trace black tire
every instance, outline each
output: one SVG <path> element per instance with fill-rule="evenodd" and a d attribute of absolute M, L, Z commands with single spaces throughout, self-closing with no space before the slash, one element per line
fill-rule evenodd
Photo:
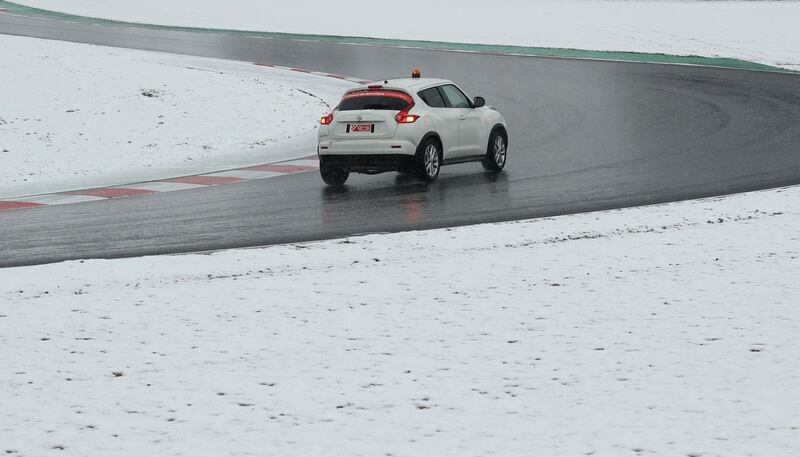
<path fill-rule="evenodd" d="M 498 128 L 493 131 L 490 137 L 487 149 L 486 157 L 482 160 L 482 164 L 485 170 L 490 171 L 501 171 L 505 166 L 507 162 L 507 138 L 503 131 Z"/>
<path fill-rule="evenodd" d="M 335 167 L 325 166 L 320 166 L 320 173 L 323 180 L 326 184 L 333 186 L 342 186 L 347 180 L 349 176 L 349 171 L 345 169 Z"/>
<path fill-rule="evenodd" d="M 417 168 L 417 175 L 423 180 L 427 182 L 434 182 L 438 177 L 442 163 L 442 149 L 440 143 L 434 138 L 429 138 L 420 145 L 417 159 L 418 163 Z"/>

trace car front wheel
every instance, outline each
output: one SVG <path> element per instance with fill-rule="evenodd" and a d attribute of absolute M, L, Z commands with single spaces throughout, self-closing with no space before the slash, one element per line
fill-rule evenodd
<path fill-rule="evenodd" d="M 507 160 L 507 142 L 505 137 L 500 130 L 495 130 L 490 137 L 486 156 L 482 162 L 484 169 L 491 171 L 499 171 L 503 169 Z"/>

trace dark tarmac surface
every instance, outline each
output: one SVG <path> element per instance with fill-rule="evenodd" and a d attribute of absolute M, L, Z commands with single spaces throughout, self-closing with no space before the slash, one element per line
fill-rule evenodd
<path fill-rule="evenodd" d="M 504 173 L 486 174 L 478 163 L 445 167 L 437 182 L 429 186 L 391 173 L 376 176 L 352 175 L 345 189 L 328 189 L 315 172 L 201 189 L 98 202 L 0 212 L 0 266 L 16 266 L 83 258 L 108 258 L 256 246 L 380 232 L 391 232 L 540 217 L 712 196 L 800 183 L 800 79 L 799 75 L 697 67 L 507 56 L 296 41 L 63 22 L 0 14 L 0 33 L 43 37 L 63 40 L 284 65 L 374 79 L 407 74 L 411 67 L 421 67 L 426 76 L 451 78 L 504 113 L 510 126 L 509 163 Z"/>

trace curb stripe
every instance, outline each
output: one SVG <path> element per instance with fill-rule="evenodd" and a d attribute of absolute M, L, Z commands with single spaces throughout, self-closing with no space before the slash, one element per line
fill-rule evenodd
<path fill-rule="evenodd" d="M 154 191 L 142 189 L 128 188 L 99 188 L 95 189 L 83 190 L 63 193 L 63 195 L 75 195 L 99 197 L 109 199 L 127 197 L 147 194 L 154 193 Z"/>
<path fill-rule="evenodd" d="M 0 201 L 0 211 L 12 210 L 16 209 L 25 208 L 30 208 L 34 207 L 45 206 L 45 205 L 38 203 L 27 202 L 9 201 Z"/>
<path fill-rule="evenodd" d="M 307 157 L 275 163 L 208 173 L 200 175 L 171 178 L 155 181 L 132 184 L 37 195 L 0 200 L 0 212 L 21 209 L 96 201 L 191 189 L 234 183 L 264 179 L 306 172 L 319 169 L 319 162 L 317 156 L 307 156 Z"/>
<path fill-rule="evenodd" d="M 295 173 L 307 171 L 314 169 L 314 167 L 299 165 L 262 165 L 264 166 L 253 167 L 246 170 L 253 171 L 262 171 L 280 173 L 286 174 L 291 173 Z"/>
<path fill-rule="evenodd" d="M 319 162 L 316 158 L 312 160 L 306 159 L 296 160 L 276 165 L 290 165 L 316 169 L 319 168 Z"/>
<path fill-rule="evenodd" d="M 206 186 L 196 184 L 167 182 L 160 181 L 162 182 L 141 183 L 133 185 L 133 188 L 137 189 L 148 190 L 154 192 L 165 192 L 201 188 Z"/>
<path fill-rule="evenodd" d="M 81 203 L 91 201 L 104 200 L 106 198 L 86 195 L 51 194 L 53 195 L 43 195 L 31 197 L 24 197 L 25 202 L 49 206 L 76 203 Z"/>
<path fill-rule="evenodd" d="M 196 176 L 163 180 L 162 182 L 193 184 L 198 184 L 206 186 L 212 186 L 240 182 L 245 180 L 243 178 L 225 177 L 204 175 L 202 176 Z"/>
<path fill-rule="evenodd" d="M 211 176 L 229 178 L 238 178 L 244 180 L 250 180 L 267 178 L 281 175 L 279 173 L 264 171 L 260 171 L 245 169 L 243 170 L 235 170 L 213 173 L 207 176 Z"/>

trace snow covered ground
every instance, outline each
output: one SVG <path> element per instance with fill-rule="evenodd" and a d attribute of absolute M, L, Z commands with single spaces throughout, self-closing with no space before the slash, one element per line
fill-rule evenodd
<path fill-rule="evenodd" d="M 349 83 L 321 77 L 254 66 L 250 63 L 145 52 L 0 35 L 0 192 L 4 197 L 146 180 L 263 163 L 313 154 L 316 148 L 316 128 L 319 116 L 329 111 L 329 103 L 335 104 Z"/>
<path fill-rule="evenodd" d="M 14 0 L 20 4 L 86 16 L 153 24 L 264 31 L 357 36 L 510 45 L 730 57 L 796 70 L 800 70 L 800 1 L 606 1 L 468 0 L 455 3 L 449 0 L 408 0 L 390 6 L 392 13 L 387 16 L 387 9 L 367 5 L 361 0 L 339 0 L 333 4 L 323 4 L 316 0 L 297 0 L 290 2 L 271 0 L 171 0 L 167 2 L 160 0 Z"/>
<path fill-rule="evenodd" d="M 201 255 L 168 256 L 108 261 L 96 260 L 0 270 L 0 346 L 3 350 L 0 378 L 0 451 L 15 456 L 67 455 L 72 456 L 231 456 L 235 455 L 328 456 L 576 456 L 800 456 L 800 281 L 800 187 L 713 199 L 520 222 L 374 236 Z"/>

